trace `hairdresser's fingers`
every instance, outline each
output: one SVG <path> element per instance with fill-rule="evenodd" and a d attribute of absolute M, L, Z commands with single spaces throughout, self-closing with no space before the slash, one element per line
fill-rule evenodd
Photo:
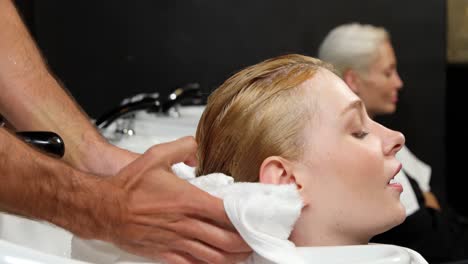
<path fill-rule="evenodd" d="M 182 251 L 193 256 L 195 258 L 204 262 L 209 263 L 218 263 L 222 264 L 227 263 L 236 263 L 245 260 L 249 255 L 249 253 L 228 253 L 212 247 L 201 242 L 196 240 L 191 240 L 188 239 L 184 240 L 174 241 L 169 247 L 175 248 L 179 251 Z"/>
<path fill-rule="evenodd" d="M 191 256 L 185 253 L 178 251 L 172 251 L 174 252 L 170 252 L 162 253 L 161 256 L 164 261 L 164 263 L 171 264 L 203 264 L 203 262 L 194 258 Z"/>
<path fill-rule="evenodd" d="M 209 244 L 215 246 L 228 252 L 250 252 L 251 250 L 249 246 L 244 241 L 236 231 L 226 214 L 224 208 L 223 201 L 205 192 L 203 192 L 192 199 L 185 200 L 185 202 L 191 210 L 191 214 L 195 215 L 197 219 L 202 219 L 206 224 L 210 224 L 211 228 L 207 228 L 208 232 L 204 231 L 207 230 L 202 228 L 196 232 L 205 234 L 196 234 L 203 236 L 203 239 L 192 234 L 192 236 Z M 215 233 L 214 229 L 215 226 L 221 227 Z M 217 240 L 214 242 L 210 240 Z M 210 219 L 207 221 L 204 219 Z M 235 231 L 231 232 L 228 231 Z"/>
<path fill-rule="evenodd" d="M 191 136 L 187 136 L 176 140 L 171 142 L 164 143 L 156 145 L 147 150 L 151 155 L 147 155 L 152 161 L 158 163 L 162 163 L 169 167 L 176 163 L 183 162 L 190 166 L 197 166 L 196 154 L 197 146 L 195 139 Z"/>
<path fill-rule="evenodd" d="M 235 230 L 235 228 L 232 224 L 227 215 L 225 211 L 223 202 L 222 200 L 211 195 L 206 192 L 204 196 L 200 195 L 197 200 L 192 202 L 191 205 L 195 209 L 194 213 L 201 218 L 207 218 L 212 220 L 218 225 L 224 228 Z"/>
<path fill-rule="evenodd" d="M 192 250 L 188 248 L 183 249 L 177 241 L 182 241 L 188 239 L 178 235 L 171 231 L 166 230 L 162 229 L 155 230 L 146 234 L 145 238 L 139 241 L 125 242 L 124 244 L 120 244 L 119 247 L 128 252 L 160 262 L 166 263 L 197 264 L 206 263 L 195 256 L 202 254 L 198 251 L 188 253 L 185 251 Z"/>
<path fill-rule="evenodd" d="M 195 238 L 207 244 L 220 249 L 223 251 L 233 253 L 248 253 L 252 251 L 236 231 L 222 228 L 208 221 L 204 221 L 194 218 L 187 218 L 182 221 L 173 222 L 167 227 L 171 230 L 184 237 Z"/>

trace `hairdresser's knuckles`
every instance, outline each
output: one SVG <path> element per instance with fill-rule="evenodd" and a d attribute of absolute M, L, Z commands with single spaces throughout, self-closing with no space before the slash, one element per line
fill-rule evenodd
<path fill-rule="evenodd" d="M 251 250 L 240 237 L 233 231 L 228 231 L 217 226 L 200 220 L 195 218 L 186 218 L 179 221 L 175 221 L 170 224 L 169 228 L 186 237 L 190 237 L 197 238 L 203 242 L 211 245 L 215 245 L 224 251 L 233 253 L 248 252 Z"/>

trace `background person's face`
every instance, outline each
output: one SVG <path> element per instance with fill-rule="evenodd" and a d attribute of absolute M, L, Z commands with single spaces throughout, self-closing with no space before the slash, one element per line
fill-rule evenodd
<path fill-rule="evenodd" d="M 350 243 L 356 243 L 355 238 L 360 238 L 362 243 L 367 243 L 371 237 L 387 230 L 401 223 L 405 217 L 405 211 L 400 201 L 401 185 L 388 183 L 394 177 L 401 167 L 400 163 L 396 160 L 395 155 L 404 143 L 404 138 L 402 134 L 388 129 L 375 122 L 368 117 L 362 104 L 359 99 L 340 78 L 326 70 L 320 70 L 312 79 L 304 83 L 307 94 L 311 98 L 317 98 L 317 104 L 311 107 L 314 111 L 311 122 L 305 127 L 305 149 L 303 159 L 299 168 L 299 177 L 303 180 L 302 191 L 303 198 L 310 206 L 304 210 L 304 217 L 322 222 L 331 233 L 342 237 Z"/>
<path fill-rule="evenodd" d="M 396 58 L 390 41 L 386 41 L 381 43 L 377 51 L 377 55 L 375 60 L 371 65 L 367 73 L 361 75 L 361 80 L 358 94 L 365 104 L 368 112 L 371 117 L 382 114 L 391 114 L 395 112 L 398 99 L 398 91 L 402 88 L 403 83 L 398 74 L 396 66 Z"/>

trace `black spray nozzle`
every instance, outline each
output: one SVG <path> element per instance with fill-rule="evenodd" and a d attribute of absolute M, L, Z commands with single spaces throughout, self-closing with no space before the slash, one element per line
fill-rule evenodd
<path fill-rule="evenodd" d="M 57 134 L 53 132 L 45 131 L 22 131 L 20 132 L 16 132 L 16 135 L 25 142 L 53 156 L 61 158 L 65 152 L 65 146 L 63 141 L 61 137 Z"/>

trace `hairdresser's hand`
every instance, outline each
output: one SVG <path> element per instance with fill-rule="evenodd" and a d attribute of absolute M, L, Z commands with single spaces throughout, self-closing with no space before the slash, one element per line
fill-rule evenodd
<path fill-rule="evenodd" d="M 112 181 L 124 191 L 121 218 L 110 234 L 109 240 L 125 250 L 140 255 L 156 260 L 162 260 L 172 263 L 233 263 L 243 260 L 249 255 L 251 250 L 234 230 L 224 211 L 222 201 L 197 188 L 174 175 L 171 170 L 171 165 L 182 161 L 191 166 L 196 165 L 195 153 L 196 149 L 196 143 L 193 137 L 186 137 L 173 142 L 154 146 L 137 159 L 122 170 Z"/>

